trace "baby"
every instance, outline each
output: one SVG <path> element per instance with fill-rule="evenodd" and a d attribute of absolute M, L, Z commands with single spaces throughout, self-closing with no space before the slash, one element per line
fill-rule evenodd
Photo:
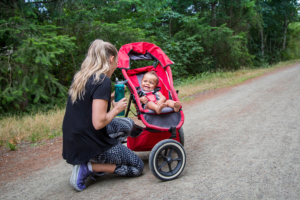
<path fill-rule="evenodd" d="M 145 105 L 144 109 L 150 109 L 154 111 L 158 114 L 160 114 L 161 113 L 163 108 L 168 107 L 169 107 L 173 108 L 176 113 L 180 110 L 181 106 L 180 102 L 171 100 L 166 100 L 165 96 L 161 94 L 162 93 L 158 91 L 154 93 L 156 100 L 150 100 L 145 96 L 140 97 L 140 102 Z M 157 75 L 154 71 L 150 71 L 145 74 L 143 78 L 141 83 L 141 87 L 143 91 L 144 94 L 148 92 L 152 92 L 156 89 L 158 85 L 159 79 Z"/>

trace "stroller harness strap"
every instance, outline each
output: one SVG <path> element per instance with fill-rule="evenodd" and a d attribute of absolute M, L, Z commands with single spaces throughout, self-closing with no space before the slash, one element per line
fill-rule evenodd
<path fill-rule="evenodd" d="M 145 95 L 148 100 L 149 101 L 153 102 L 157 102 L 158 99 L 157 99 L 156 95 L 151 92 L 147 92 L 149 93 L 145 93 L 147 94 Z"/>

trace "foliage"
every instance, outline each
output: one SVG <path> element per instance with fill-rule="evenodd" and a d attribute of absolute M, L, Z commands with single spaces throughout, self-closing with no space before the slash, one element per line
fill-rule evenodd
<path fill-rule="evenodd" d="M 64 105 L 68 88 L 74 75 L 78 71 L 92 41 L 99 38 L 112 43 L 118 48 L 127 43 L 143 41 L 155 43 L 162 48 L 174 63 L 172 70 L 175 79 L 221 70 L 235 70 L 243 66 L 260 66 L 278 62 L 282 60 L 299 58 L 299 24 L 294 22 L 299 21 L 299 6 L 296 0 L 269 0 L 265 1 L 253 0 L 223 0 L 219 1 L 211 0 L 164 0 L 160 1 L 150 0 L 146 1 L 136 0 L 107 1 L 95 0 L 31 0 L 27 1 L 19 0 L 2 0 L 0 4 L 0 113 L 29 111 L 41 109 L 51 109 L 57 104 Z M 138 62 L 132 67 L 138 67 L 150 64 L 143 62 Z M 122 78 L 121 72 L 117 69 L 115 76 Z"/>
<path fill-rule="evenodd" d="M 16 10 L 19 16 L 12 16 L 8 18 L 2 18 L 0 22 L 1 30 L 0 29 L 1 46 L 0 61 L 1 65 L 0 72 L 1 76 L 0 89 L 0 112 L 7 112 L 13 110 L 26 108 L 28 104 L 45 103 L 55 103 L 56 99 L 64 97 L 66 93 L 66 89 L 52 73 L 59 69 L 60 61 L 59 57 L 75 48 L 73 41 L 76 39 L 65 35 L 57 35 L 56 31 L 60 28 L 52 25 L 41 25 L 35 21 L 37 18 L 32 8 L 27 8 L 29 9 L 19 13 L 18 12 L 22 10 Z M 26 18 L 34 18 L 28 21 Z"/>
<path fill-rule="evenodd" d="M 267 1 L 257 1 L 257 6 L 256 11 L 261 15 L 259 25 L 251 27 L 250 36 L 249 40 L 250 40 L 249 50 L 251 54 L 255 56 L 254 64 L 258 66 L 264 63 L 269 64 L 273 64 L 283 60 L 282 54 L 285 49 L 286 44 L 290 42 L 285 39 L 289 31 L 286 31 L 290 23 L 297 21 L 299 21 L 299 5 L 296 0 L 287 1 L 287 0 L 271 0 Z"/>
<path fill-rule="evenodd" d="M 287 47 L 283 53 L 283 59 L 286 60 L 299 59 L 300 57 L 300 23 L 298 22 L 294 23 L 291 23 L 288 30 L 288 34 L 287 37 L 288 43 Z"/>

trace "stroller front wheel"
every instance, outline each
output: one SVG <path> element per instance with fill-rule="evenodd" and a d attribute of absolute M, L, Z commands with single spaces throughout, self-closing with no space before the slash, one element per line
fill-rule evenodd
<path fill-rule="evenodd" d="M 149 162 L 149 166 L 151 171 L 154 175 L 154 176 L 163 181 L 172 180 L 178 177 L 182 172 L 185 166 L 186 160 L 186 156 L 185 151 L 182 145 L 178 142 L 174 140 L 170 139 L 166 139 L 161 141 L 155 145 L 150 154 Z"/>
<path fill-rule="evenodd" d="M 179 132 L 179 136 L 181 145 L 184 146 L 184 132 L 182 127 L 181 127 L 178 132 Z"/>

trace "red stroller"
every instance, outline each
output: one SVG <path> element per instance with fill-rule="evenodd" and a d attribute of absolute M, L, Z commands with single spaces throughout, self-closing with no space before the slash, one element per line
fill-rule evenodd
<path fill-rule="evenodd" d="M 155 71 L 159 78 L 159 83 L 160 91 L 167 99 L 171 99 L 175 101 L 179 101 L 177 93 L 174 88 L 173 85 L 172 73 L 170 67 L 173 63 L 159 47 L 151 43 L 141 42 L 136 43 L 132 43 L 122 46 L 118 54 L 118 68 L 121 69 L 126 80 L 128 80 L 127 85 L 131 93 L 125 117 L 127 117 L 130 109 L 131 101 L 135 104 L 138 119 L 142 121 L 145 127 L 142 127 L 135 124 L 134 129 L 131 135 L 127 140 L 127 147 L 134 151 L 151 151 L 149 159 L 149 163 L 150 169 L 155 176 L 162 180 L 172 180 L 179 176 L 185 167 L 186 159 L 185 151 L 183 147 L 184 143 L 184 133 L 182 127 L 184 120 L 184 115 L 182 110 L 176 112 L 170 107 L 163 108 L 162 113 L 157 115 L 154 111 L 148 109 L 144 110 L 139 99 L 139 95 L 138 92 L 140 88 L 142 79 L 145 73 L 149 71 Z M 153 66 L 147 66 L 136 69 L 130 69 L 130 61 L 134 60 L 153 60 L 154 62 Z"/>

